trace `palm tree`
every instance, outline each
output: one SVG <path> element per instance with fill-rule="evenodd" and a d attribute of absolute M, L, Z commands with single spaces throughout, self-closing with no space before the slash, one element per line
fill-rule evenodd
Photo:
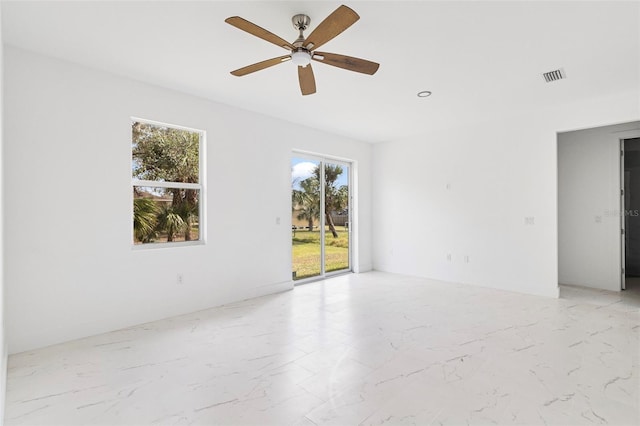
<path fill-rule="evenodd" d="M 148 198 L 134 198 L 133 222 L 134 228 L 134 236 L 136 240 L 145 243 L 149 243 L 157 234 L 156 230 L 157 222 L 158 209 L 154 201 Z"/>
<path fill-rule="evenodd" d="M 199 208 L 198 204 L 197 197 L 195 201 L 183 202 L 177 205 L 177 207 L 173 207 L 174 212 L 178 214 L 183 220 L 184 224 L 184 231 L 185 241 L 191 241 L 192 237 L 191 233 L 193 225 L 198 222 L 199 214 Z M 197 194 L 197 191 L 191 190 L 186 190 L 188 198 L 190 192 Z"/>
<path fill-rule="evenodd" d="M 337 187 L 336 182 L 343 173 L 343 168 L 339 165 L 325 164 L 324 168 L 325 176 L 325 220 L 334 238 L 338 238 L 339 236 L 335 228 L 331 214 L 331 213 L 342 210 L 348 206 L 348 186 L 344 185 Z M 314 170 L 314 174 L 313 179 L 320 180 L 320 168 L 316 167 Z"/>
<path fill-rule="evenodd" d="M 296 217 L 300 220 L 307 220 L 309 232 L 313 230 L 313 221 L 320 218 L 320 200 L 319 181 L 312 177 L 302 180 L 299 184 L 302 190 L 292 190 L 292 201 L 293 207 L 298 209 L 299 213 Z"/>
<path fill-rule="evenodd" d="M 176 234 L 184 229 L 185 225 L 184 219 L 177 213 L 173 207 L 169 206 L 164 206 L 158 215 L 157 229 L 163 231 L 167 233 L 167 242 L 173 242 Z"/>
<path fill-rule="evenodd" d="M 316 166 L 313 171 L 313 175 L 299 182 L 300 190 L 292 190 L 292 201 L 295 208 L 296 205 L 300 213 L 296 217 L 301 220 L 308 220 L 309 231 L 313 229 L 313 220 L 320 218 L 320 167 Z M 337 187 L 336 182 L 343 173 L 343 166 L 337 165 L 325 164 L 324 168 L 325 172 L 325 221 L 335 239 L 339 237 L 332 219 L 331 213 L 343 210 L 348 206 L 348 186 L 344 185 Z"/>

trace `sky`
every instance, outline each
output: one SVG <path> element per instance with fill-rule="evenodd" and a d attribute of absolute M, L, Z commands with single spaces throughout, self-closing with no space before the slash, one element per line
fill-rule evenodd
<path fill-rule="evenodd" d="M 319 163 L 319 161 L 314 161 L 307 159 L 293 157 L 291 164 L 291 176 L 294 189 L 300 189 L 299 182 L 313 175 L 313 170 Z M 337 179 L 336 184 L 337 187 L 348 184 L 348 170 L 343 166 L 344 173 Z"/>

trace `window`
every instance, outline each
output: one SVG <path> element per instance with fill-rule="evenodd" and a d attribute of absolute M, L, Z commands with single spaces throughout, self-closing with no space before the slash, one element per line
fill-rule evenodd
<path fill-rule="evenodd" d="M 133 241 L 134 245 L 177 243 L 186 244 L 203 240 L 202 207 L 202 197 L 203 193 L 201 156 L 204 132 L 175 126 L 134 119 L 132 123 L 132 179 L 133 201 Z"/>

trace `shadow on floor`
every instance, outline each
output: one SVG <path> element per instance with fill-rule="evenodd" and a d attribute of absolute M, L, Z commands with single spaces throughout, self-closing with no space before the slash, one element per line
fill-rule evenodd
<path fill-rule="evenodd" d="M 626 280 L 626 290 L 622 291 L 611 291 L 571 285 L 559 284 L 559 298 L 600 306 L 605 306 L 626 312 L 636 311 L 640 310 L 640 277 L 628 277 Z"/>

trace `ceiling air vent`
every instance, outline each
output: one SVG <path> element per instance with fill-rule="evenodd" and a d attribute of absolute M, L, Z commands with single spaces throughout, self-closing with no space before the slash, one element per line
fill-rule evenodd
<path fill-rule="evenodd" d="M 548 83 L 566 78 L 566 74 L 563 68 L 558 69 L 548 72 L 542 74 L 546 82 Z"/>

